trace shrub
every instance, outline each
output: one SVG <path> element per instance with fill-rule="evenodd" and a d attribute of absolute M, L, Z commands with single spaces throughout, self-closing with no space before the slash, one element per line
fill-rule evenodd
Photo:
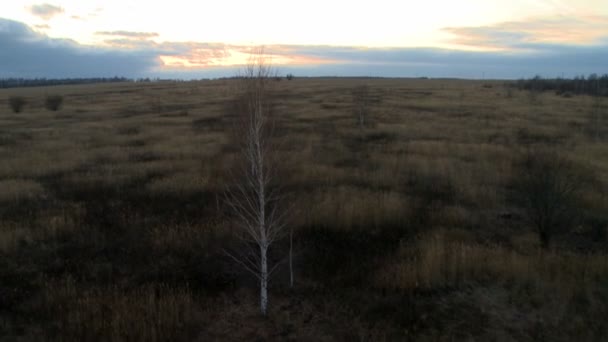
<path fill-rule="evenodd" d="M 286 75 L 286 79 L 290 81 L 293 79 L 294 79 L 295 76 L 292 74 L 290 73 Z"/>
<path fill-rule="evenodd" d="M 24 98 L 20 96 L 13 96 L 9 98 L 9 105 L 13 112 L 16 113 L 20 113 L 23 109 L 24 105 L 25 107 L 26 102 L 25 98 Z"/>
<path fill-rule="evenodd" d="M 45 102 L 45 106 L 48 110 L 55 111 L 59 110 L 61 108 L 63 101 L 63 97 L 59 95 L 49 95 L 51 96 L 47 96 Z"/>
<path fill-rule="evenodd" d="M 540 243 L 543 248 L 548 248 L 552 239 L 556 234 L 565 230 L 574 223 L 575 215 L 581 209 L 577 207 L 577 196 L 585 180 L 581 173 L 572 162 L 555 152 L 549 150 L 537 149 L 528 151 L 515 165 L 515 172 L 511 184 L 516 202 L 523 210 L 526 217 L 534 227 L 539 236 Z"/>
<path fill-rule="evenodd" d="M 591 238 L 596 242 L 603 243 L 608 240 L 608 220 L 605 216 L 597 215 L 590 215 L 586 220 L 588 225 L 590 228 Z"/>

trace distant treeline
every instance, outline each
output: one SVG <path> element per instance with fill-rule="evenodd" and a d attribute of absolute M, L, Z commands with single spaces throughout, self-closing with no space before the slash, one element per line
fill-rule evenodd
<path fill-rule="evenodd" d="M 34 87 L 45 86 L 65 85 L 84 84 L 106 83 L 129 82 L 165 82 L 163 81 L 181 82 L 181 80 L 153 78 L 143 78 L 133 79 L 122 77 L 114 77 L 110 78 L 76 78 L 54 79 L 38 78 L 34 79 L 16 78 L 6 78 L 4 79 L 0 78 L 0 88 Z"/>
<path fill-rule="evenodd" d="M 12 78 L 0 79 L 0 88 L 32 87 L 47 86 L 62 85 L 85 84 L 102 83 L 125 82 L 130 82 L 134 80 L 123 77 L 113 77 L 111 78 L 74 78 L 56 79 L 38 78 L 34 79 Z"/>
<path fill-rule="evenodd" d="M 608 73 L 601 76 L 596 74 L 592 74 L 586 77 L 584 76 L 578 76 L 572 79 L 560 78 L 543 78 L 539 76 L 529 79 L 520 79 L 515 84 L 516 87 L 521 90 L 544 91 L 554 91 L 559 94 L 571 93 L 572 94 L 584 94 L 596 96 L 608 96 Z"/>

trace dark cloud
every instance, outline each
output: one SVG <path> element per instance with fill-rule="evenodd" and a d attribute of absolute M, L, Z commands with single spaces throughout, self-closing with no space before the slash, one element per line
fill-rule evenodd
<path fill-rule="evenodd" d="M 0 77 L 26 77 L 30 78 L 39 77 L 55 78 L 72 77 L 109 77 L 116 76 L 137 77 L 146 75 L 155 67 L 159 65 L 156 51 L 146 50 L 128 50 L 108 49 L 87 47 L 70 40 L 52 39 L 46 36 L 35 32 L 22 23 L 0 18 Z"/>
<path fill-rule="evenodd" d="M 159 36 L 158 33 L 150 32 L 141 32 L 121 31 L 99 31 L 101 32 L 96 32 L 96 35 L 109 36 L 137 39 L 145 39 L 154 38 Z"/>
<path fill-rule="evenodd" d="M 45 20 L 49 20 L 55 16 L 64 12 L 64 9 L 61 7 L 45 3 L 45 4 L 34 5 L 29 8 L 30 12 L 34 15 L 39 17 Z"/>
<path fill-rule="evenodd" d="M 320 46 L 283 46 L 276 50 L 288 54 L 302 55 L 335 62 L 313 66 L 285 67 L 290 71 L 313 75 L 406 77 L 415 76 L 477 78 L 483 77 L 504 78 L 530 77 L 538 74 L 549 77 L 562 76 L 571 76 L 593 73 L 605 73 L 608 59 L 608 16 L 593 16 L 592 17 L 570 18 L 557 17 L 515 22 L 499 23 L 491 26 L 473 27 L 455 27 L 443 29 L 454 36 L 452 43 L 456 45 L 489 49 L 493 51 L 474 51 L 431 48 L 367 48 Z"/>
<path fill-rule="evenodd" d="M 549 44 L 534 44 L 535 52 L 484 52 L 423 48 L 368 49 L 358 48 L 317 46 L 319 47 L 291 47 L 291 52 L 339 62 L 314 66 L 291 67 L 286 69 L 317 75 L 356 76 L 411 77 L 419 76 L 442 77 L 478 78 L 484 76 L 494 78 L 509 78 L 530 77 L 538 74 L 550 77 L 562 75 L 569 76 L 592 73 L 602 73 L 606 71 L 606 62 L 608 58 L 608 44 L 601 44 L 590 46 L 576 46 Z"/>
<path fill-rule="evenodd" d="M 336 63 L 311 66 L 289 67 L 290 70 L 313 75 L 360 76 L 370 75 L 391 77 L 416 76 L 476 78 L 484 77 L 499 78 L 509 78 L 530 77 L 538 74 L 546 77 L 565 76 L 570 77 L 582 74 L 597 73 L 605 73 L 608 59 L 608 16 L 593 16 L 577 18 L 548 18 L 525 21 L 500 23 L 491 26 L 473 27 L 455 27 L 443 29 L 453 35 L 452 44 L 468 47 L 485 48 L 486 51 L 455 50 L 431 48 L 383 48 L 373 49 L 349 47 L 314 46 L 288 46 L 280 48 L 287 53 L 313 57 L 323 60 L 336 61 Z"/>

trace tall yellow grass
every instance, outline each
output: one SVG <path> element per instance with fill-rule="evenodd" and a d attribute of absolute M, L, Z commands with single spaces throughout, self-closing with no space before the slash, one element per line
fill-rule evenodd
<path fill-rule="evenodd" d="M 458 235 L 447 231 L 439 231 L 422 236 L 412 245 L 404 245 L 392 262 L 377 273 L 377 284 L 381 287 L 407 290 L 440 288 L 464 285 L 471 282 L 508 281 L 515 281 L 519 283 L 544 282 L 565 288 L 582 287 L 586 284 L 602 280 L 608 279 L 608 254 L 582 254 L 555 250 L 547 251 L 538 248 L 530 253 L 525 254 L 514 249 L 500 246 L 492 246 L 482 245 L 467 238 L 461 240 Z"/>
<path fill-rule="evenodd" d="M 62 280 L 50 282 L 44 288 L 42 308 L 50 315 L 55 318 L 52 322 L 55 326 L 56 335 L 46 336 L 46 338 L 59 341 L 82 341 L 97 340 L 120 341 L 162 341 L 187 339 L 193 327 L 193 322 L 199 319 L 204 309 L 199 306 L 196 299 L 188 287 L 172 287 L 165 285 L 153 285 L 130 289 L 122 289 L 116 286 L 84 288 L 70 277 Z"/>

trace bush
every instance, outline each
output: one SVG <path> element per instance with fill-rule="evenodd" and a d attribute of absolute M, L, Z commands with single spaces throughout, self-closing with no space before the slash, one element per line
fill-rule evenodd
<path fill-rule="evenodd" d="M 548 248 L 553 237 L 573 225 L 576 215 L 579 211 L 577 197 L 586 179 L 573 163 L 554 151 L 539 149 L 529 151 L 514 165 L 515 171 L 511 184 L 516 202 L 523 210 L 526 217 L 534 227 L 539 236 L 540 243 L 543 248 Z"/>
<path fill-rule="evenodd" d="M 291 74 L 287 74 L 286 77 L 286 79 L 290 81 L 293 79 L 294 79 L 295 76 L 294 75 L 290 73 Z"/>
<path fill-rule="evenodd" d="M 63 101 L 63 97 L 58 95 L 51 95 L 46 97 L 45 106 L 48 110 L 55 111 L 59 110 L 61 108 Z"/>
<path fill-rule="evenodd" d="M 586 221 L 591 230 L 591 238 L 596 242 L 601 243 L 605 243 L 608 239 L 608 220 L 605 216 L 595 215 L 589 215 Z"/>
<path fill-rule="evenodd" d="M 24 105 L 25 107 L 26 102 L 25 98 L 24 98 L 20 96 L 14 96 L 9 98 L 9 105 L 13 112 L 16 113 L 20 113 L 23 109 Z"/>

